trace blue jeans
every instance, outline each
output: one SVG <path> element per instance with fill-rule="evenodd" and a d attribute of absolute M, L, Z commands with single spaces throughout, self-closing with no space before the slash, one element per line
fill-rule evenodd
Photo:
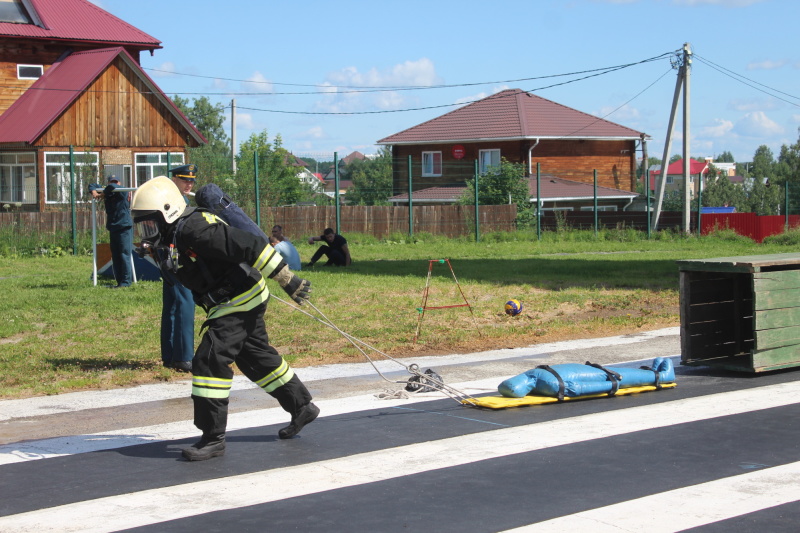
<path fill-rule="evenodd" d="M 194 355 L 194 327 L 195 305 L 191 291 L 177 282 L 173 285 L 163 282 L 163 298 L 161 324 L 161 353 L 162 361 L 166 363 L 192 360 Z"/>
<path fill-rule="evenodd" d="M 132 268 L 131 263 L 133 227 L 130 227 L 119 230 L 110 230 L 110 249 L 112 257 L 112 267 L 117 285 L 124 286 L 130 286 L 132 283 Z"/>

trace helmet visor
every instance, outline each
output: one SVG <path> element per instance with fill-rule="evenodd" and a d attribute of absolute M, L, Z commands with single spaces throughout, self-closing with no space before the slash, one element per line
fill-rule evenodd
<path fill-rule="evenodd" d="M 152 242 L 156 241 L 160 233 L 159 225 L 156 220 L 150 219 L 148 220 L 142 220 L 135 222 L 136 233 L 141 241 L 145 241 Z"/>

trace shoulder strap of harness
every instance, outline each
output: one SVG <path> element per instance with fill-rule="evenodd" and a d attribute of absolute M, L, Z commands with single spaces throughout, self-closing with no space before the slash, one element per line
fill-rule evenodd
<path fill-rule="evenodd" d="M 609 391 L 609 396 L 614 396 L 619 389 L 619 383 L 622 378 L 620 374 L 612 370 L 606 368 L 599 364 L 586 361 L 585 365 L 602 370 L 606 374 L 608 378 L 612 383 L 612 388 L 610 392 Z"/>
<path fill-rule="evenodd" d="M 564 400 L 565 385 L 563 380 L 556 370 L 548 365 L 540 365 L 535 368 L 543 369 L 551 373 L 557 380 L 559 385 L 558 395 L 557 397 L 559 402 L 563 402 Z"/>

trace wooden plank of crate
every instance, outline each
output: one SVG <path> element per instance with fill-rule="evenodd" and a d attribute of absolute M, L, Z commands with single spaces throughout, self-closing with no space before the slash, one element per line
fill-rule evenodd
<path fill-rule="evenodd" d="M 754 294 L 754 310 L 758 311 L 768 309 L 780 309 L 796 307 L 800 302 L 800 288 L 790 288 L 758 292 Z"/>
<path fill-rule="evenodd" d="M 783 328 L 800 324 L 800 307 L 793 307 L 789 308 L 760 310 L 755 311 L 753 319 L 753 327 L 754 331 L 778 328 Z"/>
<path fill-rule="evenodd" d="M 755 292 L 767 291 L 783 289 L 800 288 L 800 269 L 798 270 L 772 271 L 753 273 L 753 288 Z"/>
<path fill-rule="evenodd" d="M 754 351 L 752 355 L 752 365 L 754 370 L 758 372 L 793 367 L 800 364 L 800 345 L 792 345 L 769 349 Z"/>
<path fill-rule="evenodd" d="M 757 332 L 755 336 L 755 350 L 763 350 L 800 344 L 800 326 L 796 325 L 787 327 L 763 330 Z"/>

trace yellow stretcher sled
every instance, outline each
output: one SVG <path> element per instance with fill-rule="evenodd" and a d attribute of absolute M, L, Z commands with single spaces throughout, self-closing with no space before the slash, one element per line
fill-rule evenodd
<path fill-rule="evenodd" d="M 461 400 L 461 404 L 492 409 L 502 409 L 555 403 L 559 403 L 559 399 L 555 397 L 530 395 L 518 398 L 499 396 L 489 396 L 465 399 Z M 618 396 L 659 390 L 656 386 L 649 385 L 620 389 L 616 391 L 615 396 Z M 611 397 L 606 393 L 595 394 L 576 397 L 571 397 L 565 396 L 563 401 L 588 400 L 586 399 L 606 398 Z M 663 389 L 676 387 L 678 383 L 673 382 L 669 383 L 663 383 L 659 386 Z"/>

